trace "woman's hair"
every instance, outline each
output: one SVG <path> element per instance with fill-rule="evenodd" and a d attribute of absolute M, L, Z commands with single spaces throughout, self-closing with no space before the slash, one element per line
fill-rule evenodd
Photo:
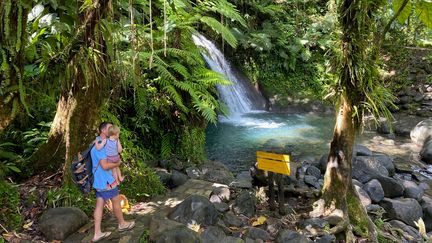
<path fill-rule="evenodd" d="M 114 125 L 110 127 L 108 131 L 108 136 L 112 136 L 118 134 L 119 134 L 120 130 L 121 129 L 117 126 Z"/>

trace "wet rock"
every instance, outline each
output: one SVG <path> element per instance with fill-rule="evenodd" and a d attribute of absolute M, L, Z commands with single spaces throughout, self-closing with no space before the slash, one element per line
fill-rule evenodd
<path fill-rule="evenodd" d="M 226 187 L 218 187 L 214 188 L 210 196 L 210 201 L 213 202 L 219 202 L 229 201 L 230 197 L 230 189 Z"/>
<path fill-rule="evenodd" d="M 57 208 L 51 208 L 44 212 L 39 221 L 39 229 L 45 236 L 49 241 L 56 240 L 63 240 L 71 234 L 77 231 L 81 227 L 86 224 L 89 220 L 86 214 L 81 210 L 77 208 L 71 207 L 61 207 Z"/>
<path fill-rule="evenodd" d="M 401 181 L 388 177 L 381 176 L 376 179 L 381 183 L 382 189 L 383 187 L 385 197 L 391 198 L 398 197 L 402 196 L 404 193 L 404 187 Z"/>
<path fill-rule="evenodd" d="M 361 145 L 355 145 L 354 148 L 353 153 L 353 157 L 354 155 L 357 156 L 372 156 L 372 154 L 373 154 L 371 150 L 365 146 Z"/>
<path fill-rule="evenodd" d="M 389 224 L 396 228 L 399 229 L 403 230 L 407 235 L 408 233 L 408 237 L 404 237 L 407 238 L 411 237 L 413 238 L 409 241 L 412 242 L 417 242 L 422 241 L 422 238 L 417 229 L 413 227 L 405 224 L 402 222 L 398 220 L 392 220 L 388 222 L 391 223 Z"/>
<path fill-rule="evenodd" d="M 243 225 L 243 221 L 238 217 L 231 212 L 226 212 L 223 218 L 223 220 L 226 226 L 230 227 L 232 226 L 237 227 L 241 227 Z"/>
<path fill-rule="evenodd" d="M 252 188 L 252 177 L 249 171 L 244 171 L 240 173 L 239 173 L 236 178 L 230 185 L 230 187 L 240 188 L 244 188 L 248 189 Z"/>
<path fill-rule="evenodd" d="M 226 236 L 224 232 L 220 227 L 216 226 L 211 226 L 207 228 L 202 232 L 201 237 L 203 242 L 214 243 L 220 243 L 222 239 L 224 239 Z"/>
<path fill-rule="evenodd" d="M 391 132 L 391 130 L 388 123 L 387 119 L 383 118 L 381 118 L 380 117 L 379 122 L 377 129 L 377 132 L 380 134 L 390 134 Z"/>
<path fill-rule="evenodd" d="M 367 192 L 372 202 L 377 203 L 384 199 L 384 191 L 379 181 L 375 179 L 373 179 L 364 185 L 363 189 Z"/>
<path fill-rule="evenodd" d="M 303 235 L 291 230 L 286 229 L 279 232 L 276 241 L 278 243 L 308 243 L 313 242 Z"/>
<path fill-rule="evenodd" d="M 426 183 L 425 182 L 421 182 L 421 184 L 420 182 L 418 186 L 424 190 L 429 190 L 430 188 L 430 186 Z"/>
<path fill-rule="evenodd" d="M 233 175 L 228 168 L 223 164 L 219 162 L 214 161 L 210 161 L 208 162 L 207 162 L 201 166 L 201 170 L 203 174 L 201 178 L 202 179 L 207 181 L 219 183 L 227 185 L 234 181 L 234 177 Z"/>
<path fill-rule="evenodd" d="M 268 232 L 262 229 L 253 227 L 249 227 L 251 228 L 248 228 L 245 234 L 246 237 L 254 240 L 258 240 L 267 241 L 271 238 Z"/>
<path fill-rule="evenodd" d="M 406 104 L 410 103 L 411 99 L 409 96 L 403 96 L 399 97 L 399 101 L 398 104 L 402 105 L 406 105 Z"/>
<path fill-rule="evenodd" d="M 156 174 L 160 179 L 161 183 L 167 187 L 169 187 L 171 179 L 171 173 L 170 173 L 165 169 L 160 168 L 156 168 Z"/>
<path fill-rule="evenodd" d="M 175 170 L 172 171 L 171 180 L 171 184 L 172 188 L 174 188 L 184 184 L 189 179 L 187 175 Z"/>
<path fill-rule="evenodd" d="M 363 206 L 365 207 L 371 204 L 371 200 L 367 192 L 360 187 L 356 185 L 354 186 L 358 194 L 360 199 Z"/>
<path fill-rule="evenodd" d="M 232 206 L 233 212 L 237 214 L 242 214 L 248 217 L 251 217 L 255 215 L 255 207 L 256 201 L 254 197 L 255 196 L 252 196 L 250 192 L 246 191 L 242 193 L 235 199 L 235 200 Z"/>
<path fill-rule="evenodd" d="M 181 226 L 164 231 L 160 234 L 155 236 L 153 241 L 151 242 L 158 243 L 176 243 L 180 242 L 185 243 L 201 243 L 202 241 L 198 234 L 183 225 Z"/>
<path fill-rule="evenodd" d="M 306 175 L 310 175 L 316 177 L 318 179 L 320 179 L 321 175 L 321 173 L 320 169 L 314 166 L 309 166 L 306 171 Z"/>
<path fill-rule="evenodd" d="M 420 156 L 423 161 L 429 164 L 432 164 L 432 136 L 426 140 L 420 152 Z"/>
<path fill-rule="evenodd" d="M 432 136 L 432 119 L 427 119 L 420 122 L 411 130 L 410 135 L 412 141 L 417 144 L 422 145 L 428 137 Z"/>
<path fill-rule="evenodd" d="M 223 213 L 224 212 L 228 211 L 229 209 L 229 205 L 225 203 L 221 202 L 215 202 L 217 203 L 213 203 L 215 207 L 218 211 Z"/>
<path fill-rule="evenodd" d="M 331 243 L 336 242 L 336 237 L 333 235 L 325 235 L 321 237 L 314 242 L 321 243 Z"/>
<path fill-rule="evenodd" d="M 422 209 L 420 205 L 416 200 L 411 198 L 394 199 L 384 198 L 379 204 L 386 210 L 386 214 L 387 218 L 392 219 L 399 220 L 411 226 L 416 227 L 414 223 L 416 221 L 423 216 Z"/>
<path fill-rule="evenodd" d="M 170 214 L 168 216 L 169 219 L 175 220 L 184 224 L 188 224 L 194 221 L 198 224 L 205 226 L 211 225 L 215 225 L 217 223 L 220 213 L 216 209 L 214 205 L 206 198 L 202 196 L 198 195 L 192 195 L 187 198 L 181 203 L 174 207 Z"/>
<path fill-rule="evenodd" d="M 417 185 L 415 182 L 409 181 L 403 181 L 403 184 L 405 188 L 404 192 L 404 196 L 408 198 L 412 198 L 418 200 L 416 201 L 420 201 L 422 199 L 424 192 L 424 190 L 418 186 Z"/>

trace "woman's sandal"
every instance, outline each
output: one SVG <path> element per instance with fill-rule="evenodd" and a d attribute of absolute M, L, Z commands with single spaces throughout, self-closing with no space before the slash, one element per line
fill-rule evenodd
<path fill-rule="evenodd" d="M 134 229 L 135 223 L 133 220 L 132 222 L 128 222 L 126 226 L 121 228 L 119 225 L 118 230 L 120 232 L 131 230 L 133 227 Z"/>
<path fill-rule="evenodd" d="M 111 234 L 111 232 L 106 232 L 102 233 L 100 237 L 96 239 L 92 239 L 92 242 L 97 242 L 110 236 Z"/>

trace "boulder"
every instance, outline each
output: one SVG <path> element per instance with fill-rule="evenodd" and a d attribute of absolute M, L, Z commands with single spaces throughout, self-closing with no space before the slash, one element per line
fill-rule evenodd
<path fill-rule="evenodd" d="M 155 168 L 155 172 L 164 186 L 169 187 L 171 179 L 171 173 L 170 173 L 165 169 L 159 168 Z"/>
<path fill-rule="evenodd" d="M 391 130 L 388 122 L 387 119 L 383 118 L 381 118 L 380 117 L 379 122 L 377 129 L 377 132 L 380 134 L 390 134 L 391 132 Z"/>
<path fill-rule="evenodd" d="M 226 236 L 224 232 L 220 227 L 216 226 L 211 226 L 207 228 L 201 233 L 201 237 L 203 242 L 214 243 L 220 243 L 222 239 L 224 239 Z"/>
<path fill-rule="evenodd" d="M 230 227 L 232 226 L 237 227 L 241 227 L 243 225 L 243 221 L 238 217 L 231 212 L 226 212 L 223 218 L 223 220 L 226 226 Z"/>
<path fill-rule="evenodd" d="M 254 240 L 258 240 L 267 241 L 271 238 L 268 232 L 262 229 L 254 227 L 249 227 L 246 232 L 245 235 L 247 238 L 250 238 Z"/>
<path fill-rule="evenodd" d="M 217 203 L 213 203 L 215 207 L 218 211 L 222 213 L 228 211 L 229 209 L 229 205 L 227 203 L 219 202 L 215 202 Z"/>
<path fill-rule="evenodd" d="M 325 235 L 321 237 L 314 242 L 321 243 L 331 243 L 336 242 L 336 237 L 333 235 Z"/>
<path fill-rule="evenodd" d="M 412 198 L 418 200 L 416 201 L 421 201 L 422 198 L 424 194 L 424 190 L 418 186 L 415 182 L 403 180 L 403 184 L 405 188 L 404 191 L 404 196 L 408 198 Z"/>
<path fill-rule="evenodd" d="M 304 220 L 303 220 L 298 223 L 298 227 L 302 229 L 307 229 L 305 228 L 311 227 L 317 229 L 323 229 L 330 224 L 325 220 L 321 218 L 309 218 Z"/>
<path fill-rule="evenodd" d="M 355 162 L 353 165 L 353 170 L 358 169 L 358 166 L 365 166 L 369 168 L 369 169 L 382 176 L 389 176 L 389 173 L 386 167 L 383 165 L 381 160 L 380 160 L 375 156 L 358 156 L 355 158 Z M 394 165 L 393 167 L 393 172 L 394 170 Z"/>
<path fill-rule="evenodd" d="M 202 196 L 198 195 L 192 195 L 187 198 L 181 203 L 174 207 L 168 216 L 169 219 L 175 220 L 184 224 L 188 224 L 194 221 L 198 224 L 205 226 L 211 225 L 215 225 L 217 223 L 220 213 L 216 209 L 214 205 L 206 198 Z"/>
<path fill-rule="evenodd" d="M 375 213 L 373 214 L 377 215 L 381 213 L 386 211 L 380 206 L 376 204 L 371 204 L 367 206 L 366 209 L 368 213 Z"/>
<path fill-rule="evenodd" d="M 174 188 L 184 184 L 189 179 L 187 175 L 175 170 L 172 171 L 171 180 L 171 184 L 172 188 Z"/>
<path fill-rule="evenodd" d="M 314 187 L 318 189 L 320 186 L 318 182 L 318 179 L 314 176 L 309 175 L 305 175 L 304 178 L 304 182 L 308 185 Z"/>
<path fill-rule="evenodd" d="M 149 238 L 151 242 L 165 243 L 176 243 L 180 242 L 191 243 L 196 243 L 201 242 L 201 240 L 197 233 L 191 230 L 185 225 L 169 219 L 153 217 L 151 220 L 149 230 L 150 233 Z"/>
<path fill-rule="evenodd" d="M 416 227 L 414 222 L 423 216 L 422 209 L 420 205 L 416 200 L 411 198 L 394 199 L 384 198 L 379 204 L 386 210 L 386 214 L 387 218 L 392 219 L 399 220 L 411 226 Z"/>
<path fill-rule="evenodd" d="M 404 239 L 405 238 L 411 242 L 421 242 L 422 240 L 422 238 L 417 229 L 411 226 L 407 225 L 402 222 L 398 220 L 392 220 L 388 222 L 390 223 L 389 224 L 396 228 L 401 230 L 405 232 L 408 235 L 404 235 Z"/>
<path fill-rule="evenodd" d="M 425 202 L 422 204 L 423 208 L 424 217 L 423 220 L 424 220 L 427 231 L 432 231 L 432 202 L 425 203 Z"/>
<path fill-rule="evenodd" d="M 318 179 L 322 178 L 321 177 L 321 173 L 320 169 L 314 166 L 309 166 L 306 171 L 306 175 L 310 175 L 316 177 Z"/>
<path fill-rule="evenodd" d="M 279 232 L 276 241 L 278 243 L 308 243 L 313 242 L 303 235 L 298 233 L 298 232 L 286 229 Z"/>
<path fill-rule="evenodd" d="M 355 179 L 352 179 L 353 186 L 354 185 L 356 185 L 360 187 L 363 187 L 363 183 L 362 183 L 359 181 Z"/>
<path fill-rule="evenodd" d="M 237 175 L 235 180 L 230 184 L 230 187 L 240 188 L 244 188 L 248 189 L 252 188 L 252 181 L 253 179 L 249 171 L 243 171 Z"/>
<path fill-rule="evenodd" d="M 45 236 L 49 241 L 60 241 L 65 239 L 71 234 L 75 232 L 89 221 L 89 219 L 85 213 L 81 210 L 77 208 L 73 207 L 60 207 L 58 208 L 51 208 L 44 212 L 39 221 L 39 229 Z"/>
<path fill-rule="evenodd" d="M 380 182 L 376 179 L 373 179 L 364 185 L 363 189 L 367 192 L 372 202 L 377 203 L 384 199 L 384 191 L 382 187 Z"/>
<path fill-rule="evenodd" d="M 371 150 L 365 146 L 361 145 L 355 145 L 353 151 L 353 157 L 356 156 L 372 156 L 372 154 L 373 154 Z"/>
<path fill-rule="evenodd" d="M 366 183 L 371 180 L 379 177 L 379 173 L 375 170 L 369 167 L 363 160 L 359 159 L 354 159 L 353 164 L 352 174 L 352 178 L 356 179 L 362 183 Z"/>
<path fill-rule="evenodd" d="M 421 184 L 420 182 L 418 186 L 424 190 L 429 190 L 430 188 L 430 186 L 426 183 L 425 182 L 421 182 Z"/>
<path fill-rule="evenodd" d="M 424 144 L 420 152 L 420 156 L 423 161 L 429 164 L 432 164 L 432 137 L 430 137 Z"/>
<path fill-rule="evenodd" d="M 187 176 L 193 179 L 198 179 L 202 177 L 203 175 L 202 171 L 196 167 L 194 166 L 186 168 L 185 173 L 186 171 Z"/>
<path fill-rule="evenodd" d="M 415 143 L 422 146 L 427 138 L 432 136 L 432 119 L 430 118 L 420 122 L 411 130 L 410 134 L 411 140 Z"/>
<path fill-rule="evenodd" d="M 360 187 L 356 185 L 354 185 L 355 188 L 358 194 L 360 199 L 363 206 L 366 207 L 371 204 L 371 199 L 366 191 L 364 190 Z"/>
<path fill-rule="evenodd" d="M 321 173 L 325 173 L 327 165 L 328 159 L 329 154 L 328 153 L 323 155 L 322 156 L 319 161 L 319 168 L 321 171 Z"/>
<path fill-rule="evenodd" d="M 211 182 L 219 183 L 227 185 L 228 185 L 235 180 L 233 175 L 228 168 L 228 167 L 223 164 L 219 162 L 214 161 L 211 161 L 207 162 L 201 166 L 201 170 L 203 174 L 201 178 L 202 179 Z"/>
<path fill-rule="evenodd" d="M 250 192 L 246 191 L 242 193 L 235 199 L 235 200 L 232 206 L 232 209 L 234 213 L 238 214 L 242 214 L 248 217 L 251 217 L 255 215 L 255 211 L 256 199 Z"/>
<path fill-rule="evenodd" d="M 229 201 L 230 197 L 230 189 L 226 187 L 215 187 L 212 192 L 210 196 L 210 201 L 213 202 L 218 202 Z"/>
<path fill-rule="evenodd" d="M 404 193 L 404 187 L 401 181 L 397 180 L 393 178 L 381 176 L 376 179 L 381 183 L 382 189 L 383 187 L 385 197 L 391 198 L 398 197 L 402 196 Z"/>
<path fill-rule="evenodd" d="M 374 160 L 375 160 L 381 165 L 387 169 L 389 176 L 391 176 L 395 175 L 395 167 L 393 158 L 390 157 L 390 156 L 383 154 L 376 154 L 372 156 Z"/>

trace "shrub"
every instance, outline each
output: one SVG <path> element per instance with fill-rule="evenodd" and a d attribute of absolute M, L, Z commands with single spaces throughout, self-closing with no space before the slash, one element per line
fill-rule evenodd
<path fill-rule="evenodd" d="M 16 186 L 5 181 L 0 181 L 0 221 L 1 225 L 8 229 L 16 230 L 22 225 L 23 219 L 19 211 L 20 196 Z"/>

